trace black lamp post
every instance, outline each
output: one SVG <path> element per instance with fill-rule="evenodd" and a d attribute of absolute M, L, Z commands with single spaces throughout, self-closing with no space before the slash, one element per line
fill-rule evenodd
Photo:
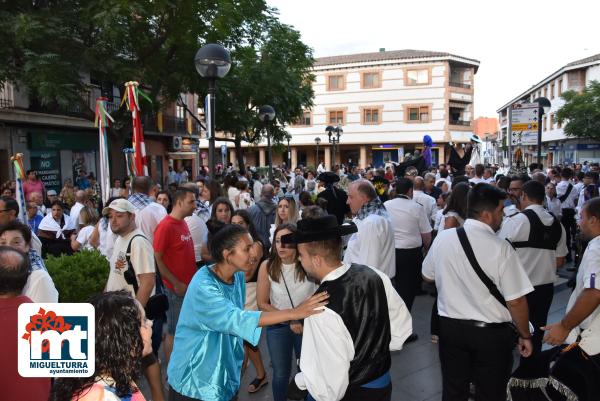
<path fill-rule="evenodd" d="M 269 105 L 264 105 L 259 108 L 259 120 L 264 124 L 266 131 L 268 151 L 268 158 L 269 170 L 268 168 L 269 181 L 273 180 L 272 161 L 272 154 L 270 132 L 269 127 L 269 123 L 274 120 L 276 115 L 275 111 L 273 107 Z"/>
<path fill-rule="evenodd" d="M 292 167 L 291 156 L 290 142 L 292 138 L 291 135 L 292 134 L 286 134 L 287 146 L 287 153 L 289 166 L 290 168 Z"/>
<path fill-rule="evenodd" d="M 314 140 L 314 141 L 316 145 L 316 160 L 315 164 L 317 168 L 319 164 L 319 146 L 321 142 L 321 138 L 320 137 L 316 137 Z"/>
<path fill-rule="evenodd" d="M 535 98 L 534 103 L 538 103 L 538 125 L 537 148 L 537 162 L 540 168 L 542 165 L 541 157 L 542 137 L 542 120 L 543 116 L 549 112 L 551 107 L 551 101 L 545 97 L 540 97 L 536 99 Z"/>
<path fill-rule="evenodd" d="M 202 77 L 208 79 L 209 106 L 208 121 L 207 127 L 209 136 L 209 148 L 208 154 L 210 173 L 211 178 L 214 178 L 215 173 L 215 108 L 216 80 L 224 77 L 228 72 L 231 66 L 231 59 L 229 51 L 222 46 L 217 44 L 207 44 L 199 49 L 196 54 L 194 60 L 196 70 Z"/>
<path fill-rule="evenodd" d="M 326 127 L 325 131 L 327 132 L 329 141 L 333 146 L 333 160 L 332 167 L 334 167 L 336 162 L 336 148 L 340 141 L 340 136 L 342 135 L 343 131 L 341 124 L 339 124 L 335 127 L 331 126 L 331 125 Z M 335 136 L 334 134 L 335 131 Z"/>

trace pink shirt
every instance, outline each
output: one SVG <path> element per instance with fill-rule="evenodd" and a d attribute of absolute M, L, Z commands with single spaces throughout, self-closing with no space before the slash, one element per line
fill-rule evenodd
<path fill-rule="evenodd" d="M 39 180 L 33 181 L 25 180 L 23 183 L 23 188 L 25 199 L 28 200 L 29 194 L 34 192 L 38 192 L 43 195 L 44 193 L 44 185 L 42 181 L 38 179 Z"/>

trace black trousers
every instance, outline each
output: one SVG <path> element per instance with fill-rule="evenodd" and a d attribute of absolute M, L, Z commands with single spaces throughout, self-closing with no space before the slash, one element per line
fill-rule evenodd
<path fill-rule="evenodd" d="M 344 396 L 341 401 L 391 401 L 392 389 L 392 384 L 390 383 L 389 385 L 383 388 L 370 388 L 356 387 L 348 388 Z"/>
<path fill-rule="evenodd" d="M 551 283 L 537 286 L 534 286 L 534 291 L 526 295 L 529 309 L 529 319 L 535 329 L 532 339 L 533 347 L 533 353 L 532 355 L 541 351 L 544 332 L 539 328 L 546 325 L 548 313 L 553 299 L 554 291 L 554 285 Z"/>
<path fill-rule="evenodd" d="M 421 272 L 423 259 L 422 247 L 408 249 L 395 249 L 396 263 L 395 286 L 397 291 L 410 311 L 412 307 L 415 297 L 419 291 L 422 280 Z"/>
<path fill-rule="evenodd" d="M 573 239 L 576 233 L 576 227 L 577 229 L 575 218 L 575 209 L 562 209 L 561 223 L 562 223 L 565 229 L 566 233 L 566 240 L 568 251 L 566 260 L 570 262 L 572 259 L 572 245 Z"/>
<path fill-rule="evenodd" d="M 474 383 L 476 392 L 475 401 L 505 401 L 507 384 L 511 373 L 513 360 L 512 351 L 515 345 L 512 330 L 508 325 L 496 327 L 482 328 L 466 325 L 454 319 L 440 317 L 440 328 L 439 353 L 441 364 L 443 383 L 443 392 L 442 401 L 469 401 L 469 394 L 470 382 Z"/>

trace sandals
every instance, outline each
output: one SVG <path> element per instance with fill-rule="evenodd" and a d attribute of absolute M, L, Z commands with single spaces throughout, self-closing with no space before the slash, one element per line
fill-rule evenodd
<path fill-rule="evenodd" d="M 268 384 L 267 378 L 266 375 L 262 378 L 256 378 L 249 384 L 248 391 L 250 393 L 255 393 L 257 392 L 266 385 Z"/>

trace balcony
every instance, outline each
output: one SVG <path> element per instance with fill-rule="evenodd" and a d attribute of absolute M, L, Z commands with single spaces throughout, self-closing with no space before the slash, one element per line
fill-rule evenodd
<path fill-rule="evenodd" d="M 450 81 L 449 85 L 452 87 L 455 87 L 467 89 L 471 89 L 471 85 L 469 84 L 462 83 L 460 82 Z"/>
<path fill-rule="evenodd" d="M 157 115 L 144 115 L 142 120 L 144 129 L 144 131 L 160 133 L 169 135 L 179 135 L 183 136 L 192 135 L 199 136 L 201 133 L 201 127 L 199 123 L 192 118 L 191 121 L 191 135 L 188 129 L 188 118 L 180 118 L 162 114 L 162 128 L 159 124 L 159 119 Z"/>
<path fill-rule="evenodd" d="M 452 118 L 449 122 L 450 125 L 461 126 L 467 126 L 467 127 L 471 126 L 471 121 L 457 120 L 452 120 Z"/>
<path fill-rule="evenodd" d="M 6 85 L 0 88 L 0 109 L 13 108 L 14 106 L 14 95 L 13 93 L 12 86 L 7 84 Z"/>

